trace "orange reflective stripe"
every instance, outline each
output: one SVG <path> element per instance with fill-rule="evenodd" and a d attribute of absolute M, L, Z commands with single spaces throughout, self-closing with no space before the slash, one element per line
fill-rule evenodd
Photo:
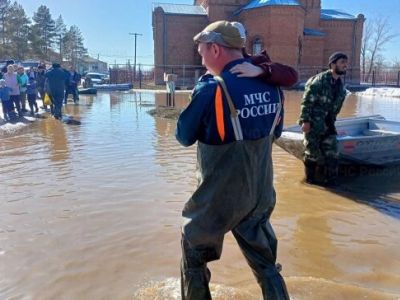
<path fill-rule="evenodd" d="M 216 120 L 218 133 L 221 139 L 221 141 L 224 141 L 225 136 L 224 117 L 223 105 L 222 92 L 220 87 L 218 84 L 215 97 L 215 104 Z"/>

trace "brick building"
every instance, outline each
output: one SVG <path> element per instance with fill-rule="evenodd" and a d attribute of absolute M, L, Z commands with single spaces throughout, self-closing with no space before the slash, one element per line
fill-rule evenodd
<path fill-rule="evenodd" d="M 193 42 L 193 36 L 211 22 L 222 20 L 238 21 L 244 24 L 247 30 L 247 37 L 246 46 L 249 52 L 255 54 L 265 48 L 273 61 L 281 62 L 296 67 L 302 81 L 325 68 L 329 55 L 335 51 L 343 51 L 349 56 L 349 69 L 346 80 L 350 82 L 359 82 L 360 76 L 360 55 L 364 18 L 361 14 L 356 17 L 342 11 L 321 8 L 321 0 L 194 0 L 193 5 L 165 4 L 155 4 L 153 11 L 153 25 L 155 76 L 156 83 L 162 83 L 164 71 L 177 73 L 179 77 L 197 77 L 199 71 L 194 72 L 190 66 L 201 65 L 201 59 L 197 52 L 197 47 Z M 182 69 L 182 64 L 188 67 Z"/>

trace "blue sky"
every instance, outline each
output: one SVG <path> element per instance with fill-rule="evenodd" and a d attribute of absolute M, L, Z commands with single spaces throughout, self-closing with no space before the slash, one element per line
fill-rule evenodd
<path fill-rule="evenodd" d="M 80 28 L 85 40 L 85 45 L 89 50 L 89 54 L 111 63 L 125 63 L 129 58 L 133 62 L 134 50 L 134 37 L 129 35 L 130 31 L 144 34 L 137 37 L 137 63 L 153 64 L 153 43 L 151 17 L 153 3 L 170 3 L 193 4 L 193 0 L 161 0 L 157 1 L 145 0 L 116 0 L 112 1 L 100 0 L 56 0 L 17 0 L 24 8 L 30 19 L 41 4 L 46 5 L 55 19 L 61 14 L 67 26 L 76 25 Z M 384 54 L 388 61 L 400 58 L 400 0 L 322 0 L 322 7 L 340 9 L 355 15 L 362 13 L 366 18 L 387 17 L 394 33 L 399 34 L 398 38 L 387 46 Z"/>

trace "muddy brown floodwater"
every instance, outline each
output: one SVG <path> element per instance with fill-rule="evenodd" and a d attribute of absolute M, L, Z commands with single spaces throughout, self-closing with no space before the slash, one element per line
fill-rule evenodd
<path fill-rule="evenodd" d="M 183 148 L 174 139 L 175 121 L 155 118 L 146 113 L 154 105 L 154 93 L 100 93 L 94 97 L 82 97 L 79 105 L 68 105 L 66 112 L 82 120 L 80 126 L 62 124 L 49 118 L 38 122 L 17 135 L 0 137 L 0 299 L 179 299 L 180 213 L 184 204 L 195 188 L 195 147 Z M 278 259 L 281 264 L 291 297 L 298 300 L 343 299 L 400 299 L 400 169 L 395 167 L 379 173 L 371 172 L 349 178 L 338 191 L 330 191 L 301 184 L 303 173 L 302 163 L 277 147 L 274 147 L 275 186 L 279 197 L 271 220 L 279 240 Z M 260 292 L 253 276 L 232 236 L 228 233 L 221 260 L 210 264 L 212 275 L 212 291 L 215 299 L 260 299 Z M 346 101 L 341 116 L 380 114 L 389 119 L 400 121 L 400 99 L 359 97 L 352 95 Z M 295 123 L 298 114 L 301 92 L 286 92 L 286 126 Z"/>

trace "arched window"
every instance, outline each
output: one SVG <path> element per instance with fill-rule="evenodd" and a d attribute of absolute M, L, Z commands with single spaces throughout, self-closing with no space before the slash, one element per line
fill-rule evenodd
<path fill-rule="evenodd" d="M 262 51 L 262 46 L 263 48 L 262 41 L 260 38 L 255 38 L 253 42 L 252 49 L 252 54 L 255 55 L 260 54 Z"/>

